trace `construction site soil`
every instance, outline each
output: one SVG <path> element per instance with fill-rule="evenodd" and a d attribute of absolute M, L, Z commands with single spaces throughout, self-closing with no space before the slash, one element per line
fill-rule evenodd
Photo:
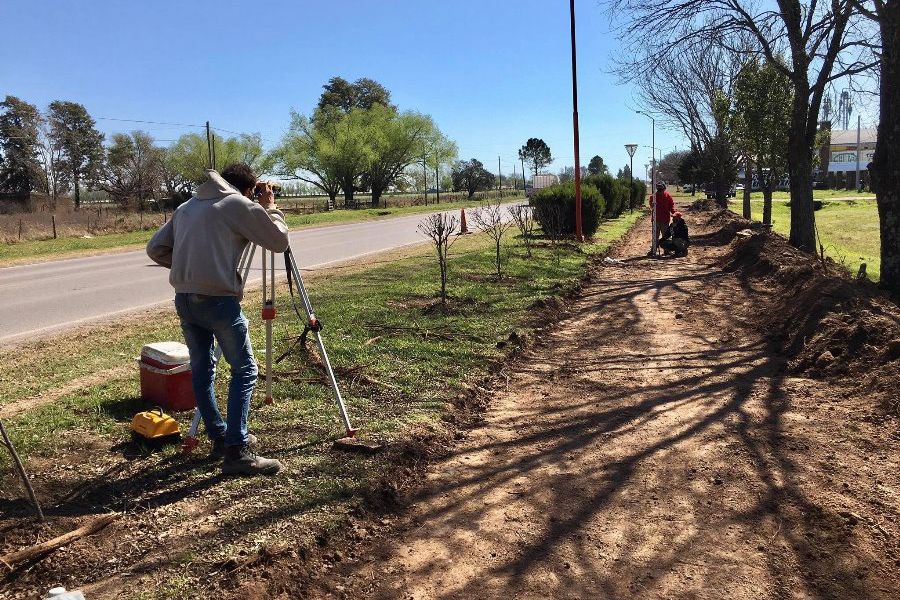
<path fill-rule="evenodd" d="M 896 391 L 900 382 L 900 308 L 871 284 L 855 282 L 837 269 L 791 248 L 783 239 L 726 211 L 685 211 L 694 242 L 686 259 L 646 258 L 648 224 L 645 218 L 610 254 L 612 261 L 597 260 L 575 294 L 541 302 L 528 328 L 509 337 L 510 357 L 491 377 L 460 396 L 447 421 L 456 423 L 455 435 L 420 438 L 416 444 L 391 448 L 383 483 L 372 490 L 364 511 L 352 515 L 339 531 L 320 535 L 314 547 L 296 545 L 296 531 L 221 566 L 206 589 L 223 598 L 895 598 L 900 585 L 900 423 Z M 0 597 L 31 597 L 25 591 L 62 572 L 94 584 L 90 598 L 120 598 L 129 589 L 103 568 L 138 557 L 126 570 L 147 577 L 179 552 L 131 553 L 136 530 L 166 531 L 143 517 L 110 527 L 0 582 Z M 187 496 L 154 513 L 153 518 L 173 517 L 168 527 L 191 528 L 180 537 L 204 535 L 216 513 Z M 47 536 L 22 524 L 20 515 L 0 518 L 0 554 Z M 177 471 L 166 468 L 138 480 L 150 504 L 179 486 Z M 85 519 L 82 512 L 63 524 L 71 530 Z"/>

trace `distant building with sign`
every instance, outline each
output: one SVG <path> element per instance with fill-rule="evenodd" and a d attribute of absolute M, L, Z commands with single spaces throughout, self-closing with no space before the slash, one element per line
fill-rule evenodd
<path fill-rule="evenodd" d="M 830 141 L 819 150 L 819 162 L 820 166 L 815 173 L 815 180 L 820 187 L 853 189 L 857 187 L 856 179 L 857 161 L 863 186 L 867 186 L 869 181 L 868 165 L 872 162 L 877 140 L 877 129 L 873 128 L 863 129 L 830 130 Z M 859 132 L 859 144 L 857 147 L 857 136 Z"/>

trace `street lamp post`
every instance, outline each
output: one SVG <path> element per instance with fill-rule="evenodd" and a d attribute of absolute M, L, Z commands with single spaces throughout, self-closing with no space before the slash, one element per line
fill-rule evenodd
<path fill-rule="evenodd" d="M 632 198 L 634 189 L 633 188 L 633 157 L 635 153 L 637 148 L 637 144 L 625 144 L 625 148 L 629 156 L 629 173 L 630 177 L 629 196 L 629 206 L 630 212 L 633 212 L 633 203 Z"/>
<path fill-rule="evenodd" d="M 651 115 L 643 111 L 639 110 L 636 112 L 650 118 L 652 122 L 651 184 L 651 201 L 650 205 L 651 211 L 652 238 L 651 245 L 651 256 L 656 257 L 658 249 L 657 246 L 657 223 L 655 206 L 656 180 L 656 159 L 655 136 L 655 118 Z"/>

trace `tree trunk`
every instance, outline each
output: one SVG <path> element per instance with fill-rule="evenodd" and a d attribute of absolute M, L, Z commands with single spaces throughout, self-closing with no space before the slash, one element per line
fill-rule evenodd
<path fill-rule="evenodd" d="M 758 168 L 757 173 L 758 180 L 763 194 L 763 206 L 762 223 L 771 227 L 771 215 L 774 178 L 771 169 L 768 177 L 764 177 L 763 169 Z"/>
<path fill-rule="evenodd" d="M 73 176 L 74 198 L 75 210 L 78 210 L 80 207 L 80 196 L 79 179 L 77 170 L 73 169 Z"/>
<path fill-rule="evenodd" d="M 812 164 L 812 155 L 815 133 L 814 127 L 812 137 L 808 136 L 809 100 L 809 85 L 807 81 L 794 81 L 794 100 L 792 111 L 788 145 L 788 170 L 790 178 L 790 209 L 791 217 L 789 243 L 801 250 L 815 254 L 817 249 L 815 237 L 815 219 L 813 203 Z"/>
<path fill-rule="evenodd" d="M 382 195 L 383 191 L 382 189 L 372 185 L 371 190 L 371 202 L 372 208 L 377 208 L 381 200 Z M 386 202 L 385 207 L 386 209 Z"/>
<path fill-rule="evenodd" d="M 745 162 L 745 171 L 743 197 L 743 217 L 746 219 L 751 219 L 751 204 L 750 199 L 752 183 L 752 178 L 751 163 L 748 158 Z"/>
<path fill-rule="evenodd" d="M 881 76 L 880 85 L 880 119 L 878 127 L 878 141 L 872 166 L 871 183 L 876 194 L 880 228 L 881 286 L 900 296 L 900 2 L 887 2 L 879 13 L 882 42 Z"/>
<path fill-rule="evenodd" d="M 343 191 L 344 197 L 344 204 L 345 208 L 354 208 L 354 183 L 352 179 L 350 179 L 343 182 L 341 187 Z"/>

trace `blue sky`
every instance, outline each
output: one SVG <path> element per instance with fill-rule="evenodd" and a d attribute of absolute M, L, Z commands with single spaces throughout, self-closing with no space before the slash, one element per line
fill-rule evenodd
<path fill-rule="evenodd" d="M 0 20 L 8 25 L 0 39 L 0 95 L 12 94 L 43 107 L 56 98 L 83 103 L 105 133 L 144 128 L 164 144 L 193 128 L 122 122 L 106 119 L 130 119 L 191 124 L 211 123 L 227 130 L 260 133 L 269 145 L 277 142 L 288 124 L 290 108 L 309 113 L 317 101 L 323 83 L 336 74 L 350 80 L 368 76 L 388 87 L 397 106 L 430 114 L 444 132 L 458 143 L 461 158 L 477 157 L 494 172 L 499 154 L 504 172 L 511 172 L 518 148 L 530 137 L 541 137 L 552 147 L 554 172 L 573 163 L 568 1 L 562 0 L 417 0 L 360 0 L 248 2 L 150 0 L 128 1 L 2 0 Z M 650 158 L 651 122 L 632 110 L 638 89 L 621 85 L 609 71 L 614 56 L 627 52 L 617 40 L 604 8 L 597 0 L 577 0 L 576 4 L 582 165 L 594 154 L 600 154 L 614 171 L 628 162 L 623 143 L 642 144 L 635 158 L 636 173 Z M 657 127 L 656 142 L 663 151 L 687 147 L 682 135 Z"/>

